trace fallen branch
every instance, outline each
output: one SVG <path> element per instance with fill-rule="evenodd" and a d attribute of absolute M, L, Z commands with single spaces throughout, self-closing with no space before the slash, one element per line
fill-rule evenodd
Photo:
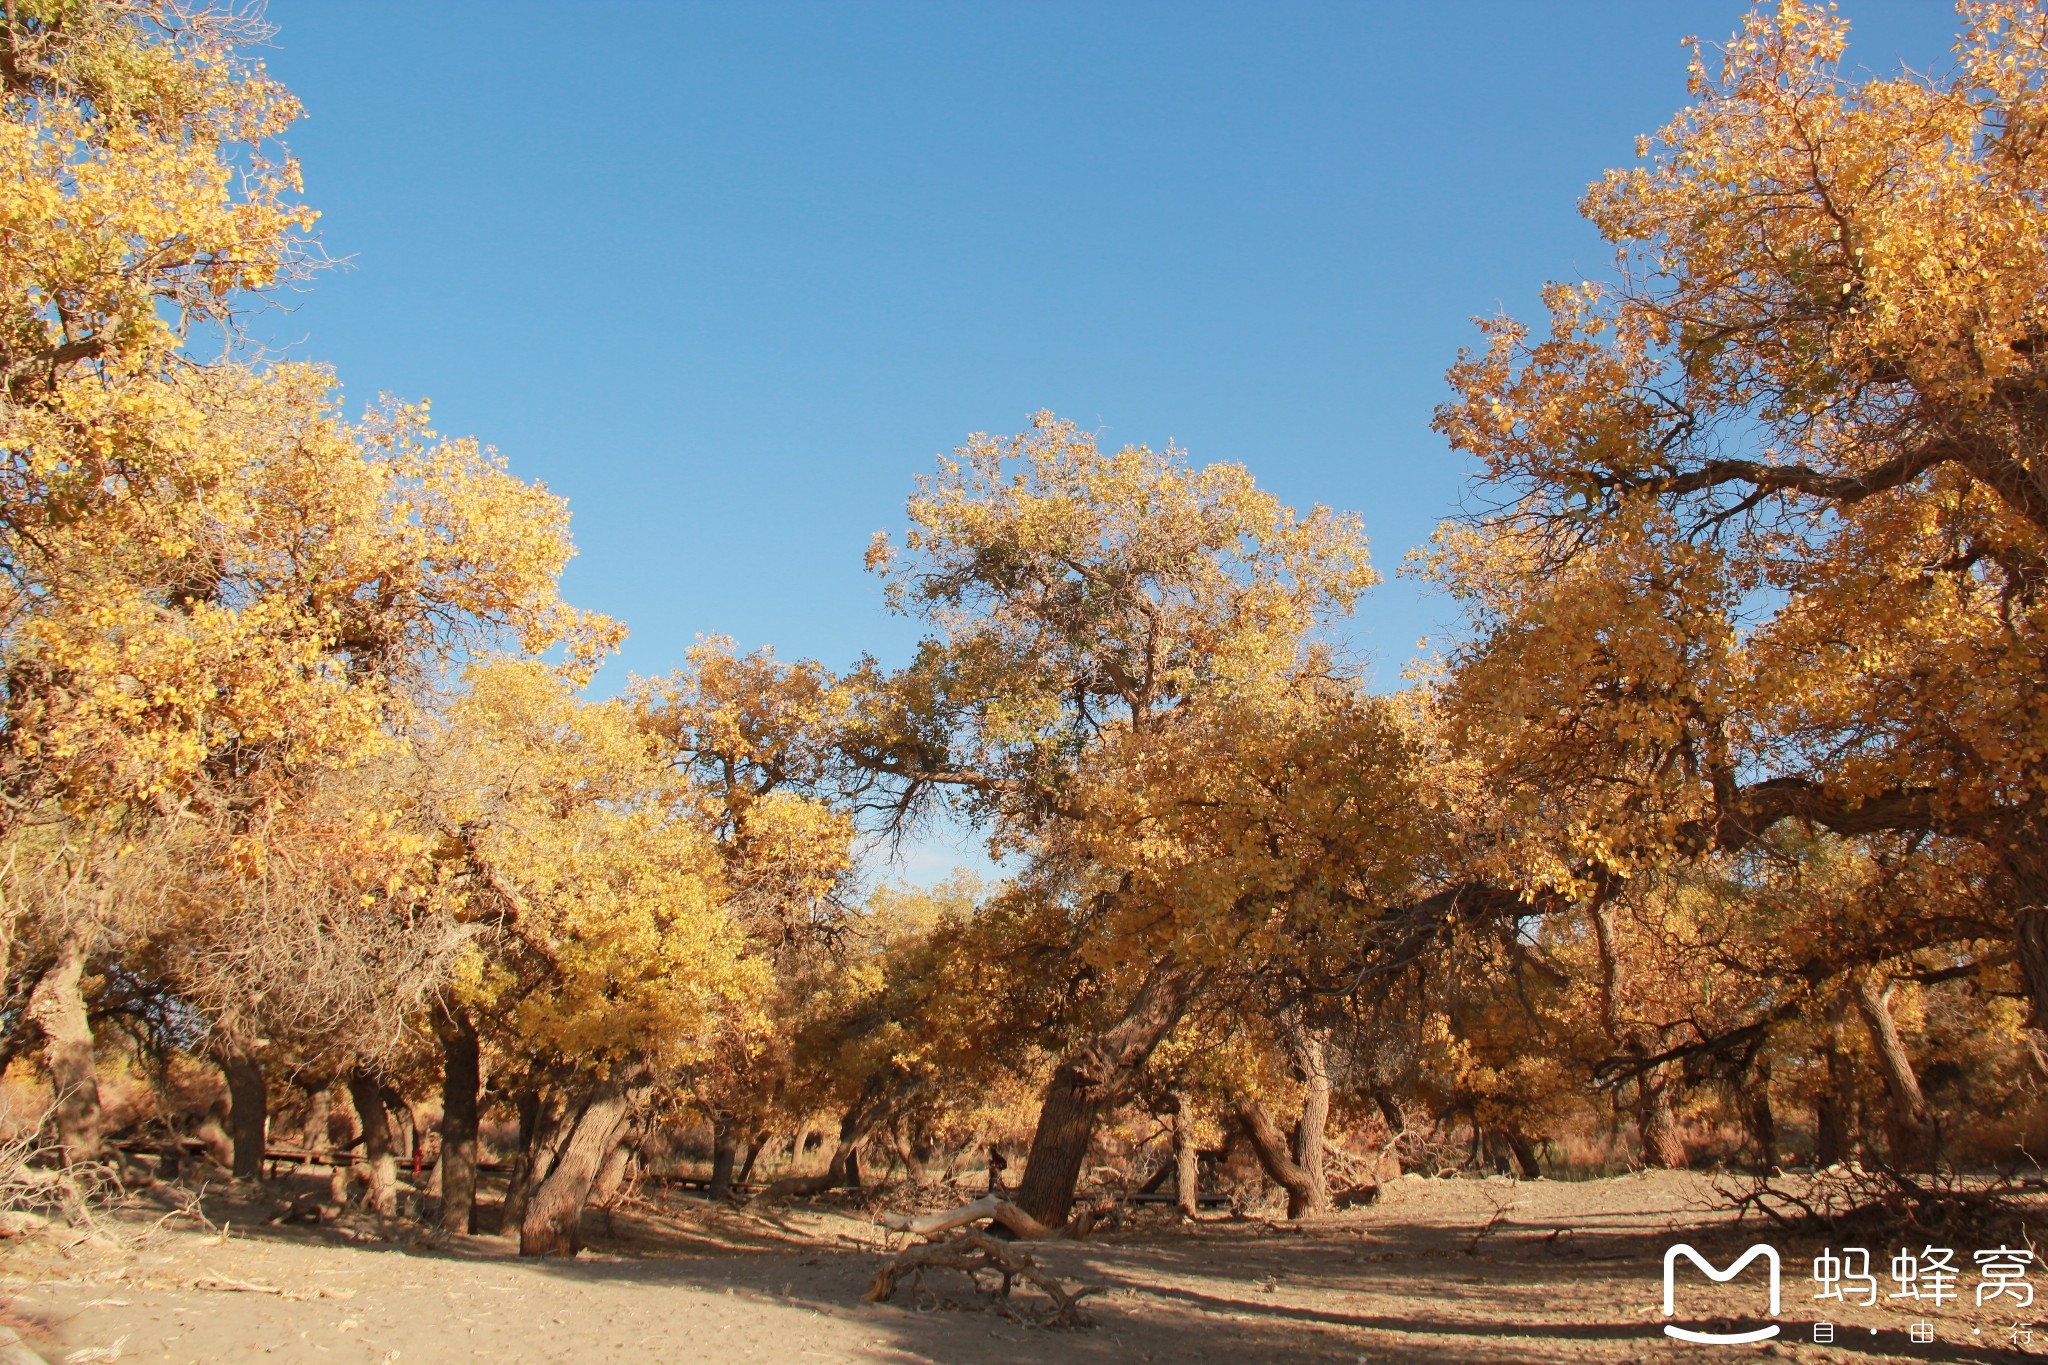
<path fill-rule="evenodd" d="M 27 1344 L 13 1328 L 0 1325 L 0 1365 L 48 1365 L 44 1357 L 32 1349 Z"/>
<path fill-rule="evenodd" d="M 924 1273 L 937 1269 L 954 1270 L 966 1275 L 981 1302 L 977 1306 L 993 1309 L 1017 1320 L 1048 1327 L 1074 1329 L 1094 1326 L 1079 1309 L 1083 1298 L 1098 1291 L 1094 1286 L 1071 1290 L 1038 1268 L 1029 1255 L 1009 1247 L 977 1229 L 954 1241 L 913 1246 L 881 1266 L 863 1301 L 882 1304 L 893 1297 L 903 1276 L 909 1274 L 914 1289 L 926 1293 L 935 1306 L 959 1306 L 924 1288 Z M 1018 1279 L 1028 1283 L 1052 1301 L 1050 1310 L 1042 1312 L 1023 1311 L 1009 1298 L 1013 1286 Z M 979 1279 L 984 1273 L 1000 1277 L 999 1285 L 985 1288 Z"/>
<path fill-rule="evenodd" d="M 190 1281 L 189 1287 L 196 1290 L 219 1292 L 232 1292 L 275 1295 L 287 1300 L 304 1301 L 319 1299 L 351 1299 L 358 1293 L 355 1289 L 330 1286 L 316 1288 L 295 1289 L 230 1278 L 216 1272 Z"/>
<path fill-rule="evenodd" d="M 295 1224 L 319 1225 L 333 1222 L 343 1211 L 340 1205 L 329 1203 L 318 1194 L 310 1194 L 301 1197 L 268 1220 L 270 1225 Z"/>
<path fill-rule="evenodd" d="M 993 1193 L 950 1210 L 918 1215 L 884 1213 L 879 1220 L 886 1228 L 929 1238 L 972 1223 L 989 1220 L 999 1223 L 1021 1240 L 1037 1240 L 1053 1236 L 1058 1231 L 1040 1222 L 1013 1203 Z"/>
<path fill-rule="evenodd" d="M 1899 1229 L 1953 1236 L 1965 1231 L 1983 1237 L 2015 1235 L 2028 1219 L 2026 1192 L 2011 1170 L 1990 1178 L 1904 1172 L 1881 1162 L 1867 1167 L 1855 1164 L 1828 1167 L 1801 1179 L 1780 1172 L 1746 1177 L 1742 1182 L 1716 1183 L 1715 1192 L 1745 1214 L 1754 1210 L 1783 1228 L 1816 1227 L 1832 1231 L 1844 1227 Z"/>
<path fill-rule="evenodd" d="M 1345 1209 L 1370 1205 L 1378 1202 L 1382 1193 L 1380 1185 L 1376 1183 L 1367 1183 L 1362 1185 L 1337 1191 L 1332 1197 L 1332 1209 Z"/>
<path fill-rule="evenodd" d="M 241 1292 L 287 1296 L 289 1291 L 281 1287 L 233 1279 L 216 1274 L 198 1278 L 191 1282 L 191 1287 L 198 1290 L 225 1292 Z"/>
<path fill-rule="evenodd" d="M 1476 1256 L 1481 1243 L 1496 1232 L 1507 1219 L 1510 1212 L 1521 1205 L 1510 1193 L 1506 1198 L 1494 1198 L 1495 1206 L 1491 1217 L 1475 1233 L 1465 1251 L 1467 1256 Z"/>

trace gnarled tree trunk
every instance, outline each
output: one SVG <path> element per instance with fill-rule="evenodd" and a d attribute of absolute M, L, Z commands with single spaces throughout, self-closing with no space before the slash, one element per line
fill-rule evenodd
<path fill-rule="evenodd" d="M 1294 1197 L 1290 1191 L 1290 1217 L 1318 1215 L 1330 1211 L 1331 1200 L 1326 1171 L 1326 1135 L 1332 1087 L 1327 1057 L 1327 1032 L 1298 1021 L 1287 1028 L 1286 1043 L 1292 1064 L 1304 1088 L 1303 1108 L 1292 1134 L 1292 1157 L 1307 1181 L 1297 1209 Z"/>
<path fill-rule="evenodd" d="M 1192 1104 L 1184 1093 L 1174 1095 L 1173 1124 L 1175 1203 L 1183 1217 L 1191 1219 L 1197 1215 L 1199 1204 L 1199 1153 L 1196 1142 L 1195 1121 Z"/>
<path fill-rule="evenodd" d="M 60 1146 L 66 1165 L 97 1160 L 103 1152 L 102 1112 L 94 1058 L 95 1045 L 81 984 L 87 959 L 84 936 L 76 931 L 67 934 L 54 960 L 37 981 L 28 1001 L 27 1014 L 42 1031 L 45 1042 L 45 1059 L 55 1093 L 55 1113 Z"/>
<path fill-rule="evenodd" d="M 1033 1219 L 1013 1203 L 997 1195 L 991 1194 L 952 1209 L 923 1214 L 884 1213 L 879 1218 L 884 1227 L 934 1239 L 945 1232 L 990 1218 L 1019 1239 L 1033 1240 L 1052 1236 L 1055 1230 Z"/>
<path fill-rule="evenodd" d="M 2014 931 L 2015 952 L 2028 999 L 2029 1013 L 2024 1033 L 2037 1069 L 2048 1076 L 2048 906 L 2035 905 L 2023 907 L 2016 912 Z M 2041 876 L 2022 878 L 2022 886 L 2030 886 L 2036 896 L 2045 890 Z"/>
<path fill-rule="evenodd" d="M 1515 1160 L 1520 1178 L 1527 1180 L 1541 1179 L 1542 1174 L 1537 1143 L 1519 1129 L 1510 1129 L 1505 1136 Z"/>
<path fill-rule="evenodd" d="M 411 1166 L 416 1175 L 418 1167 L 421 1137 L 413 1105 L 403 1094 L 387 1081 L 380 1086 L 380 1094 L 386 1110 L 392 1134 L 392 1147 L 397 1163 Z"/>
<path fill-rule="evenodd" d="M 261 1180 L 267 1141 L 267 1092 L 260 1066 L 251 1051 L 232 1035 L 218 1028 L 209 1040 L 210 1049 L 223 1074 L 229 1094 L 228 1132 L 232 1148 L 232 1174 L 238 1179 Z"/>
<path fill-rule="evenodd" d="M 1669 1092 L 1670 1080 L 1663 1066 L 1642 1071 L 1635 1083 L 1637 1088 L 1638 1127 L 1645 1163 L 1653 1167 L 1678 1170 L 1689 1166 L 1689 1156 L 1679 1129 Z M 1643 1055 L 1640 1043 L 1634 1045 L 1637 1055 Z"/>
<path fill-rule="evenodd" d="M 366 1205 L 380 1215 L 389 1217 L 396 1213 L 397 1183 L 396 1161 L 393 1153 L 391 1129 L 378 1078 L 365 1068 L 355 1067 L 348 1072 L 347 1085 L 351 1100 L 356 1110 L 361 1133 L 361 1151 L 367 1180 Z"/>
<path fill-rule="evenodd" d="M 474 1233 L 478 1151 L 480 1060 L 478 1036 L 464 1013 L 444 1003 L 433 1010 L 433 1025 L 443 1053 L 442 1114 L 437 1169 L 441 1203 L 437 1226 L 452 1235 Z"/>
<path fill-rule="evenodd" d="M 764 1200 L 815 1195 L 848 1184 L 857 1189 L 859 1185 L 858 1150 L 882 1115 L 889 1090 L 887 1073 L 879 1073 L 870 1078 L 842 1118 L 838 1142 L 825 1171 L 816 1175 L 784 1178 L 773 1183 L 755 1198 Z"/>
<path fill-rule="evenodd" d="M 327 1096 L 325 1141 L 323 1149 L 328 1159 L 329 1190 L 331 1202 L 344 1205 L 350 1197 L 353 1157 L 349 1155 L 362 1139 L 352 1117 L 353 1106 L 343 1109 L 333 1105 L 331 1096 Z M 335 1082 L 331 1080 L 325 1083 L 325 1090 L 330 1093 Z"/>
<path fill-rule="evenodd" d="M 309 1157 L 298 1168 L 302 1175 L 318 1168 L 313 1158 L 329 1153 L 333 1147 L 328 1123 L 332 1111 L 327 1082 L 314 1087 L 301 1079 L 297 1082 L 307 1097 L 306 1115 L 300 1129 L 300 1146 Z"/>
<path fill-rule="evenodd" d="M 1016 1204 L 1037 1221 L 1055 1227 L 1062 1225 L 1071 1210 L 1079 1176 L 1101 1114 L 1126 1099 L 1144 1063 L 1181 1017 L 1184 1009 L 1213 975 L 1208 970 L 1180 964 L 1170 953 L 1153 964 L 1130 1006 L 1116 1023 L 1088 1041 L 1058 1065 L 1047 1087 Z"/>
<path fill-rule="evenodd" d="M 906 1178 L 920 1185 L 930 1183 L 933 1177 L 930 1168 L 933 1146 L 916 1124 L 900 1121 L 891 1128 L 891 1136 L 896 1155 L 905 1168 Z"/>
<path fill-rule="evenodd" d="M 1908 1170 L 1926 1169 L 1936 1156 L 1935 1127 L 1908 1053 L 1890 1011 L 1891 984 L 1880 982 L 1875 972 L 1862 967 L 1850 975 L 1852 997 L 1869 1030 L 1888 1094 L 1887 1135 L 1892 1165 Z"/>
<path fill-rule="evenodd" d="M 736 1176 L 736 1183 L 740 1186 L 746 1186 L 750 1181 L 760 1158 L 772 1137 L 771 1131 L 762 1128 L 754 1137 L 747 1153 Z"/>
<path fill-rule="evenodd" d="M 1625 966 L 1617 940 L 1611 903 L 1604 896 L 1596 900 L 1591 912 L 1601 976 L 1601 1003 L 1603 1023 L 1611 1043 L 1628 1057 L 1639 1059 L 1653 1055 L 1643 1031 L 1628 1022 L 1624 1002 L 1629 989 Z M 1637 1069 L 1631 1088 L 1644 1161 L 1648 1166 L 1682 1170 L 1689 1162 L 1668 1094 L 1669 1079 L 1663 1067 Z"/>
<path fill-rule="evenodd" d="M 1391 1140 L 1397 1141 L 1407 1133 L 1407 1118 L 1398 1099 L 1390 1088 L 1383 1086 L 1375 1086 L 1372 1091 L 1372 1098 L 1388 1131 Z"/>
<path fill-rule="evenodd" d="M 600 1167 L 591 1187 L 589 1203 L 608 1209 L 618 1197 L 625 1184 L 626 1178 L 640 1141 L 641 1132 L 638 1120 L 630 1118 Z"/>
<path fill-rule="evenodd" d="M 713 1122 L 712 1168 L 706 1196 L 713 1201 L 726 1201 L 731 1197 L 733 1172 L 737 1159 L 737 1130 L 728 1115 L 714 1115 Z"/>
<path fill-rule="evenodd" d="M 507 1191 L 501 1206 L 499 1232 L 502 1236 L 518 1236 L 531 1192 L 545 1172 L 541 1165 L 543 1149 L 554 1126 L 553 1114 L 544 1107 L 542 1097 L 538 1090 L 528 1089 L 517 1093 L 515 1104 L 519 1119 L 519 1146 L 508 1181 Z"/>
<path fill-rule="evenodd" d="M 1757 1152 L 1759 1173 L 1769 1173 L 1777 1163 L 1777 1129 L 1771 1094 L 1772 1067 L 1768 1059 L 1760 1057 L 1752 1064 L 1746 1084 L 1741 1087 L 1740 1099 L 1746 1124 Z"/>
<path fill-rule="evenodd" d="M 1845 1030 L 1850 1003 L 1848 991 L 1843 991 L 1831 1003 L 1822 1046 L 1828 1084 L 1816 1101 L 1816 1164 L 1826 1166 L 1846 1162 L 1852 1154 L 1852 1119 L 1855 1111 L 1856 1075 L 1845 1037 Z"/>
<path fill-rule="evenodd" d="M 1313 1191 L 1309 1175 L 1291 1156 L 1286 1138 L 1259 1101 L 1245 1097 L 1236 1103 L 1236 1116 L 1266 1175 L 1286 1191 L 1288 1198 L 1288 1218 L 1302 1218 L 1309 1210 Z"/>
<path fill-rule="evenodd" d="M 629 1084 L 608 1080 L 593 1086 L 572 1117 L 564 1119 L 562 1141 L 545 1177 L 535 1187 L 520 1225 L 520 1255 L 533 1257 L 572 1256 L 581 1248 L 581 1218 L 592 1184 L 645 1090 L 641 1082 Z"/>

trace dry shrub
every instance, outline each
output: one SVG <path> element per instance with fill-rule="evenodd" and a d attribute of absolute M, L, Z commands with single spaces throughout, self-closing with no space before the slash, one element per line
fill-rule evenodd
<path fill-rule="evenodd" d="M 1597 1130 L 1571 1129 L 1547 1140 L 1543 1153 L 1547 1176 L 1569 1180 L 1593 1178 L 1627 1167 L 1626 1154 L 1611 1134 Z"/>
<path fill-rule="evenodd" d="M 354 1055 L 374 1062 L 396 1054 L 411 1040 L 411 1025 L 439 987 L 471 931 L 446 916 L 405 907 L 365 906 L 344 891 L 329 895 L 309 894 L 305 887 L 266 885 L 250 890 L 244 912 L 199 925 L 178 945 L 176 971 L 192 1004 L 213 1019 L 255 1015 L 265 1033 L 298 1040 L 346 1039 Z"/>
<path fill-rule="evenodd" d="M 1736 1207 L 1760 1214 L 1786 1231 L 1808 1233 L 1854 1233 L 1874 1237 L 1925 1236 L 1993 1238 L 2024 1237 L 2026 1226 L 2038 1223 L 2044 1211 L 2042 1194 L 2021 1183 L 2012 1172 L 1989 1176 L 1943 1171 L 1910 1174 L 1886 1166 L 1846 1163 L 1807 1174 L 1773 1173 L 1720 1181 L 1715 1188 Z"/>

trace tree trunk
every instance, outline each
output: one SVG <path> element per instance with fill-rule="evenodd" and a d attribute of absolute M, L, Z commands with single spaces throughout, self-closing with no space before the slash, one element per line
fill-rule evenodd
<path fill-rule="evenodd" d="M 537 1181 L 535 1168 L 544 1120 L 541 1095 L 537 1090 L 527 1089 L 519 1092 L 514 1100 L 519 1119 L 519 1144 L 508 1179 L 507 1191 L 501 1206 L 499 1232 L 506 1236 L 515 1235 L 520 1227 L 531 1191 Z"/>
<path fill-rule="evenodd" d="M 609 1209 L 623 1187 L 640 1139 L 640 1130 L 637 1122 L 629 1119 L 600 1168 L 592 1184 L 589 1200 L 592 1204 Z"/>
<path fill-rule="evenodd" d="M 1052 1227 L 1063 1225 L 1071 1210 L 1080 1173 L 1100 1115 L 1123 1100 L 1155 1047 L 1175 1027 L 1187 1005 L 1210 979 L 1211 971 L 1179 965 L 1170 954 L 1155 962 L 1126 1012 L 1115 1024 L 1085 1043 L 1057 1066 L 1046 1090 L 1025 1171 L 1015 1201 L 1028 1215 Z"/>
<path fill-rule="evenodd" d="M 1287 1046 L 1293 1065 L 1304 1087 L 1303 1109 L 1292 1134 L 1292 1158 L 1307 1180 L 1298 1211 L 1290 1191 L 1290 1217 L 1312 1216 L 1327 1213 L 1332 1206 L 1326 1171 L 1326 1134 L 1332 1087 L 1327 1058 L 1327 1033 L 1298 1022 L 1287 1030 Z"/>
<path fill-rule="evenodd" d="M 29 997 L 26 1013 L 41 1029 L 45 1042 L 45 1059 L 55 1094 L 56 1123 L 63 1158 L 67 1166 L 97 1160 L 103 1152 L 102 1113 L 95 1064 L 95 1045 L 81 985 L 87 958 L 83 936 L 76 931 L 67 934 L 56 958 L 38 980 Z"/>
<path fill-rule="evenodd" d="M 392 1132 L 392 1147 L 397 1164 L 410 1166 L 416 1176 L 418 1167 L 421 1137 L 412 1104 L 396 1088 L 386 1082 L 380 1084 L 380 1096 L 386 1109 Z"/>
<path fill-rule="evenodd" d="M 379 1215 L 388 1217 L 396 1214 L 397 1177 L 390 1124 L 382 1096 L 382 1087 L 374 1074 L 360 1066 L 349 1071 L 347 1084 L 351 1100 L 356 1110 L 362 1135 L 360 1151 L 365 1163 L 367 1184 L 366 1205 Z"/>
<path fill-rule="evenodd" d="M 1827 1030 L 1824 1036 L 1823 1051 L 1828 1084 L 1816 1102 L 1816 1165 L 1828 1166 L 1846 1162 L 1852 1155 L 1852 1118 L 1855 1108 L 1856 1076 L 1853 1061 L 1848 1051 L 1845 1030 L 1850 1001 L 1845 990 L 1831 1002 Z"/>
<path fill-rule="evenodd" d="M 2048 1075 L 2048 906 L 2035 905 L 2021 908 L 2015 915 L 2015 951 L 2029 1005 L 2028 1017 L 2023 1031 L 2036 1068 Z M 2041 889 L 2040 878 L 2032 878 L 2033 888 L 2037 895 Z"/>
<path fill-rule="evenodd" d="M 949 1183 L 955 1182 L 961 1173 L 963 1164 L 971 1159 L 974 1154 L 982 1149 L 987 1130 L 985 1123 L 975 1129 L 972 1136 L 967 1142 L 952 1149 L 944 1164 L 943 1181 Z"/>
<path fill-rule="evenodd" d="M 1267 1176 L 1286 1191 L 1288 1198 L 1288 1218 L 1300 1219 L 1309 1211 L 1312 1192 L 1310 1176 L 1290 1155 L 1286 1138 L 1259 1101 L 1247 1098 L 1239 1100 L 1236 1106 L 1237 1118 Z"/>
<path fill-rule="evenodd" d="M 859 1187 L 858 1151 L 881 1114 L 888 1087 L 887 1074 L 879 1073 L 870 1079 L 842 1118 L 838 1143 L 825 1171 L 815 1175 L 786 1177 L 773 1183 L 758 1195 L 757 1199 L 773 1199 L 816 1195 L 848 1183 L 855 1188 Z"/>
<path fill-rule="evenodd" d="M 330 1092 L 333 1080 L 318 1078 L 301 1071 L 292 1077 L 292 1084 L 306 1097 L 303 1116 L 296 1130 L 296 1142 L 304 1154 L 295 1167 L 295 1174 L 332 1176 L 335 1141 L 332 1132 L 334 1114 Z M 345 1190 L 332 1201 L 339 1203 L 345 1196 Z"/>
<path fill-rule="evenodd" d="M 226 1081 L 230 1102 L 228 1127 L 232 1150 L 232 1173 L 236 1179 L 261 1180 L 267 1143 L 267 1092 L 261 1069 L 254 1056 L 234 1039 L 217 1030 L 211 1041 L 212 1051 Z"/>
<path fill-rule="evenodd" d="M 1541 1179 L 1542 1174 L 1537 1143 L 1526 1134 L 1516 1128 L 1507 1133 L 1507 1140 L 1516 1162 L 1520 1178 L 1527 1180 Z"/>
<path fill-rule="evenodd" d="M 360 1131 L 351 1118 L 352 1108 L 345 1110 L 335 1108 L 330 1098 L 327 1108 L 327 1138 L 325 1150 L 329 1160 L 329 1189 L 331 1202 L 338 1205 L 346 1203 L 350 1197 L 353 1157 L 349 1155 L 360 1140 Z"/>
<path fill-rule="evenodd" d="M 753 1139 L 736 1178 L 736 1184 L 743 1187 L 749 1184 L 759 1159 L 771 1139 L 771 1131 L 764 1129 L 758 1132 Z"/>
<path fill-rule="evenodd" d="M 329 1125 L 332 1109 L 327 1083 L 316 1088 L 306 1087 L 301 1083 L 307 1094 L 306 1116 L 300 1131 L 301 1147 L 310 1157 L 330 1152 L 333 1146 Z M 309 1161 L 300 1168 L 302 1174 L 313 1167 L 313 1163 Z"/>
<path fill-rule="evenodd" d="M 437 1171 L 441 1202 L 438 1225 L 443 1232 L 460 1235 L 474 1233 L 478 1153 L 480 1066 L 479 1038 L 465 1014 L 444 1003 L 436 1007 L 431 1016 L 443 1053 L 442 1113 Z"/>
<path fill-rule="evenodd" d="M 1875 972 L 1861 967 L 1850 975 L 1853 999 L 1868 1028 L 1877 1056 L 1889 1099 L 1886 1128 L 1891 1162 L 1902 1170 L 1925 1170 L 1935 1158 L 1935 1128 L 1911 1061 L 1889 1007 L 1891 984 L 1880 984 Z"/>
<path fill-rule="evenodd" d="M 1398 1099 L 1387 1086 L 1375 1086 L 1372 1092 L 1372 1097 L 1391 1138 L 1397 1139 L 1405 1135 L 1407 1128 L 1407 1118 Z"/>
<path fill-rule="evenodd" d="M 807 1119 L 798 1126 L 790 1142 L 788 1158 L 785 1168 L 785 1177 L 792 1175 L 807 1155 L 809 1142 L 814 1132 L 813 1124 Z"/>
<path fill-rule="evenodd" d="M 713 1117 L 713 1156 L 707 1198 L 714 1202 L 722 1202 L 730 1199 L 732 1191 L 732 1176 L 737 1157 L 737 1135 L 731 1121 L 723 1117 Z"/>
<path fill-rule="evenodd" d="M 933 1177 L 929 1166 L 934 1149 L 928 1139 L 922 1136 L 917 1125 L 898 1122 L 891 1130 L 892 1142 L 897 1156 L 903 1165 L 907 1180 L 920 1185 L 930 1183 Z"/>
<path fill-rule="evenodd" d="M 1618 942 L 1611 903 L 1604 896 L 1597 899 L 1591 911 L 1601 979 L 1600 999 L 1603 1023 L 1611 1044 L 1624 1054 L 1637 1059 L 1653 1055 L 1642 1030 L 1629 1023 L 1625 1002 L 1629 987 L 1624 958 Z M 1640 1070 L 1631 1084 L 1644 1163 L 1655 1168 L 1682 1169 L 1689 1163 L 1668 1093 L 1669 1081 L 1660 1068 Z"/>
<path fill-rule="evenodd" d="M 1742 1089 L 1741 1099 L 1746 1125 L 1757 1151 L 1759 1173 L 1767 1174 L 1777 1165 L 1777 1133 L 1771 1095 L 1772 1068 L 1768 1059 L 1759 1057 L 1750 1070 L 1748 1082 Z"/>
<path fill-rule="evenodd" d="M 506 1236 L 521 1236 L 525 1217 L 533 1196 L 551 1173 L 564 1144 L 573 1131 L 576 1112 L 564 1106 L 555 1095 L 543 1097 L 537 1094 L 533 1097 L 532 1126 L 527 1130 L 525 1109 L 522 1104 L 522 1131 L 530 1132 L 529 1140 L 522 1148 L 522 1163 L 515 1175 L 522 1176 L 515 1200 L 509 1189 L 505 1209 L 501 1215 L 500 1232 Z"/>
<path fill-rule="evenodd" d="M 1195 1219 L 1199 1206 L 1199 1154 L 1196 1142 L 1194 1109 L 1185 1095 L 1176 1095 L 1175 1099 L 1173 1135 L 1175 1167 L 1175 1200 L 1177 1209 L 1184 1218 Z"/>
<path fill-rule="evenodd" d="M 520 1255 L 524 1257 L 573 1256 L 581 1247 L 581 1218 L 592 1183 L 643 1092 L 608 1080 L 595 1086 L 572 1120 L 565 1119 L 563 1141 L 545 1176 L 535 1188 L 520 1226 Z"/>
<path fill-rule="evenodd" d="M 1686 1169 L 1689 1159 L 1668 1092 L 1669 1081 L 1661 1066 L 1644 1071 L 1637 1080 L 1638 1126 L 1645 1163 L 1652 1167 L 1677 1170 Z"/>

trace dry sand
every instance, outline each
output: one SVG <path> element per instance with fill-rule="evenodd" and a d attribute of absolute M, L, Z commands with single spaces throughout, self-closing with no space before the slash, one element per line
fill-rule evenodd
<path fill-rule="evenodd" d="M 1710 1177 L 1662 1172 L 1581 1183 L 1403 1179 L 1372 1207 L 1300 1229 L 1253 1218 L 1181 1227 L 1164 1220 L 1092 1241 L 1032 1244 L 1030 1254 L 1066 1281 L 1103 1287 L 1088 1303 L 1097 1326 L 1077 1333 L 1030 1327 L 993 1313 L 861 1303 L 882 1252 L 905 1244 L 856 1214 L 787 1209 L 760 1216 L 685 1201 L 672 1216 L 623 1216 L 575 1262 L 521 1262 L 495 1237 L 434 1249 L 336 1228 L 268 1227 L 251 1204 L 225 1236 L 163 1229 L 116 1252 L 88 1245 L 63 1252 L 45 1237 L 9 1253 L 4 1289 L 31 1343 L 51 1361 L 310 1361 L 426 1365 L 476 1361 L 1075 1362 L 1098 1361 L 1714 1361 L 1768 1356 L 1806 1361 L 2009 1360 L 2012 1313 L 1951 1307 L 1928 1346 L 1906 1341 L 1912 1314 L 1885 1304 L 1834 1312 L 1838 1345 L 1809 1344 L 1816 1314 L 1806 1270 L 1817 1247 L 1732 1218 Z M 1720 1263 L 1754 1240 L 1774 1241 L 1785 1255 L 1783 1336 L 1762 1346 L 1712 1347 L 1677 1344 L 1661 1335 L 1661 1255 L 1673 1240 L 1687 1240 Z M 1741 1280 L 1712 1296 L 1695 1276 L 1680 1309 L 1757 1313 L 1762 1290 Z"/>

